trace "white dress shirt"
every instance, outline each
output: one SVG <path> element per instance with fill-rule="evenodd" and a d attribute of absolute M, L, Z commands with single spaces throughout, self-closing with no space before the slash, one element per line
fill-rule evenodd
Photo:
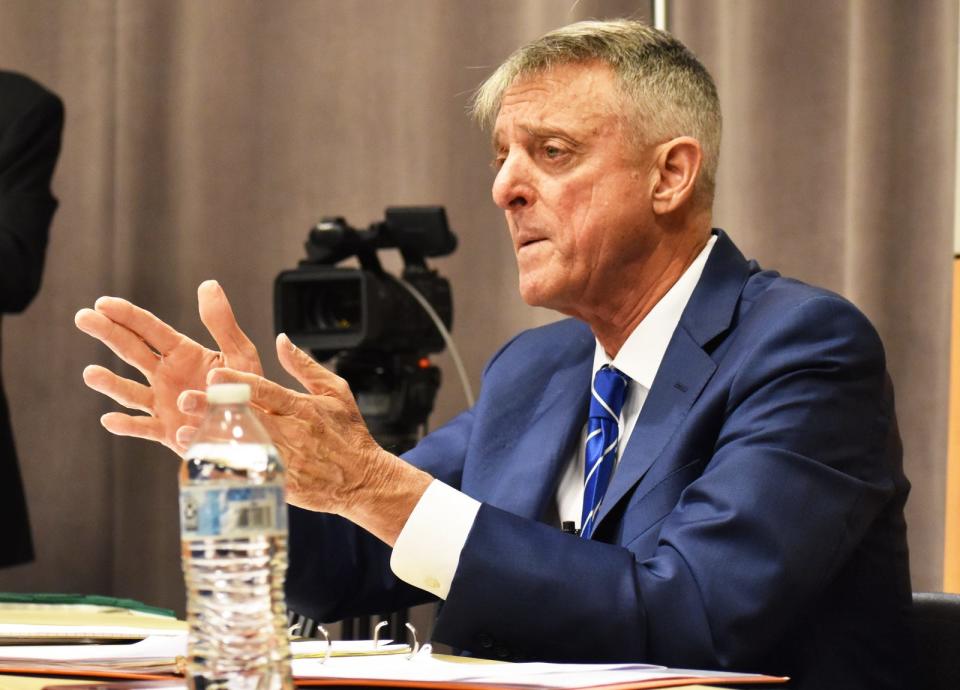
<path fill-rule="evenodd" d="M 442 599 L 447 598 L 459 561 L 459 557 L 480 507 L 480 502 L 435 479 L 429 486 L 406 522 L 395 544 L 391 559 L 391 568 L 396 576 L 410 584 L 428 591 Z M 717 236 L 711 236 L 705 247 L 677 281 L 630 334 L 615 357 L 611 359 L 597 341 L 595 348 L 593 374 L 606 363 L 613 366 L 631 378 L 620 419 L 621 433 L 617 451 L 618 465 L 674 331 L 700 277 Z M 586 428 L 585 422 L 578 446 L 560 480 L 557 495 L 557 507 L 561 521 L 571 521 L 579 526 L 583 502 Z M 590 382 L 584 382 L 585 389 L 589 389 Z"/>

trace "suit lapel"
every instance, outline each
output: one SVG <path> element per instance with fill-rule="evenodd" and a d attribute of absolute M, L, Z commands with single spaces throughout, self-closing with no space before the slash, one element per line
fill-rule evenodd
<path fill-rule="evenodd" d="M 645 403 L 602 503 L 598 519 L 598 525 L 623 496 L 647 473 L 679 426 L 716 368 L 715 362 L 679 327 L 675 332 Z"/>
<path fill-rule="evenodd" d="M 722 231 L 716 231 L 718 237 L 699 281 L 675 331 L 601 506 L 597 522 L 598 526 L 624 496 L 640 481 L 657 461 L 667 443 L 677 430 L 716 369 L 716 365 L 703 347 L 729 328 L 743 286 L 753 267 Z"/>
<path fill-rule="evenodd" d="M 539 520 L 544 514 L 549 502 L 555 500 L 557 483 L 562 469 L 569 460 L 586 418 L 594 347 L 593 335 L 584 327 L 582 341 L 577 343 L 567 357 L 551 362 L 542 361 L 536 366 L 542 387 L 501 402 L 495 424 L 502 431 L 480 451 L 485 461 L 477 466 L 473 479 L 487 502 L 515 514 Z"/>
<path fill-rule="evenodd" d="M 544 391 L 538 418 L 531 436 L 537 438 L 537 451 L 540 461 L 525 478 L 525 487 L 530 487 L 534 490 L 525 490 L 525 508 L 530 516 L 539 519 L 545 512 L 548 502 L 555 501 L 557 485 L 564 467 L 569 462 L 584 425 L 589 404 L 589 386 L 592 368 L 593 350 L 578 364 L 564 369 L 551 379 Z"/>

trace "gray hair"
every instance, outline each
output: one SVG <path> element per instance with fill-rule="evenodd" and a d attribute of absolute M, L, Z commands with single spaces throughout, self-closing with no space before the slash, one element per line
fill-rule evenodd
<path fill-rule="evenodd" d="M 504 93 L 516 81 L 547 71 L 556 65 L 597 61 L 609 66 L 617 79 L 620 88 L 635 108 L 634 127 L 640 147 L 680 136 L 690 136 L 698 140 L 704 153 L 696 194 L 709 206 L 713 197 L 721 134 L 721 112 L 715 85 L 710 75 L 689 49 L 673 36 L 636 20 L 618 19 L 604 21 L 583 21 L 554 30 L 514 52 L 479 88 L 473 98 L 471 112 L 482 127 L 491 128 L 498 114 Z"/>

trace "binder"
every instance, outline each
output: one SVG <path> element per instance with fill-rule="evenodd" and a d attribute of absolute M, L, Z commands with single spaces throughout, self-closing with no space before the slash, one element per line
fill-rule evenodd
<path fill-rule="evenodd" d="M 656 690 L 664 688 L 681 688 L 685 690 L 714 690 L 718 684 L 742 686 L 753 685 L 759 688 L 764 684 L 784 682 L 788 679 L 766 677 L 770 680 L 761 680 L 755 676 L 740 676 L 732 675 L 721 680 L 708 677 L 698 677 L 642 681 L 592 686 L 588 685 L 565 688 L 565 690 Z M 466 683 L 427 684 L 422 682 L 398 680 L 392 683 L 373 683 L 360 679 L 348 682 L 338 682 L 327 686 L 381 688 L 392 690 L 417 689 L 422 690 L 555 690 L 554 686 Z M 162 680 L 125 682 L 110 681 L 100 684 L 64 685 L 59 683 L 37 686 L 45 690 L 187 690 L 187 683 L 182 679 L 166 679 Z M 318 687 L 317 683 L 295 679 L 296 687 Z"/>
<path fill-rule="evenodd" d="M 418 655 L 389 658 L 361 659 L 354 658 L 334 659 L 320 666 L 294 660 L 293 673 L 296 684 L 301 687 L 343 687 L 420 688 L 424 690 L 597 690 L 637 690 L 683 686 L 728 684 L 743 685 L 777 684 L 787 682 L 787 678 L 762 675 L 674 669 L 644 664 L 594 664 L 510 663 L 434 654 L 426 644 Z"/>
<path fill-rule="evenodd" d="M 359 687 L 393 689 L 418 688 L 422 690 L 642 690 L 654 688 L 724 685 L 746 686 L 784 683 L 786 678 L 762 675 L 680 670 L 634 664 L 609 665 L 553 664 L 488 662 L 434 654 L 426 647 L 412 658 L 406 654 L 334 657 L 294 660 L 294 676 L 297 687 Z M 151 688 L 158 690 L 179 690 L 187 688 L 183 676 L 67 665 L 49 668 L 0 666 L 0 673 L 31 674 L 106 680 L 103 684 L 82 686 L 90 690 L 104 689 Z M 152 684 L 117 684 L 120 679 L 158 681 Z"/>
<path fill-rule="evenodd" d="M 325 640 L 292 641 L 292 669 L 296 684 L 301 687 L 337 687 L 418 688 L 426 690 L 630 690 L 698 685 L 734 684 L 738 685 L 783 683 L 788 679 L 764 675 L 680 670 L 642 664 L 582 664 L 512 663 L 433 654 L 429 644 L 420 648 L 413 625 L 407 624 L 412 640 L 410 645 L 379 641 L 380 626 L 376 627 L 374 640 L 333 642 L 322 627 L 318 628 Z M 175 630 L 167 628 L 134 644 L 99 644 L 59 646 L 0 646 L 0 674 L 53 676 L 107 680 L 106 684 L 86 686 L 87 690 L 142 687 L 169 690 L 184 688 L 186 641 L 185 628 Z M 120 680 L 153 681 L 155 685 L 110 684 Z M 97 629 L 75 630 L 76 634 L 85 639 L 96 636 Z M 182 623 L 166 619 L 168 623 Z"/>
<path fill-rule="evenodd" d="M 112 674 L 84 675 L 80 673 L 54 673 L 44 672 L 43 677 L 50 676 L 49 680 L 37 686 L 54 690 L 126 690 L 136 688 L 153 688 L 157 690 L 187 690 L 186 681 L 181 677 L 144 674 Z M 371 681 L 364 679 L 339 679 L 327 681 L 294 678 L 296 687 L 353 687 L 382 688 L 386 690 L 414 689 L 425 690 L 556 690 L 556 686 L 546 685 L 515 685 L 507 683 L 456 682 L 433 682 L 399 679 L 392 681 Z M 708 688 L 722 685 L 770 687 L 787 682 L 787 678 L 748 675 L 744 676 L 732 675 L 728 677 L 686 677 L 644 680 L 603 685 L 585 685 L 567 687 L 563 690 L 654 690 L 664 688 Z M 68 679 L 78 682 L 84 681 L 82 685 L 71 685 Z M 89 683 L 90 679 L 101 679 L 103 683 Z"/>

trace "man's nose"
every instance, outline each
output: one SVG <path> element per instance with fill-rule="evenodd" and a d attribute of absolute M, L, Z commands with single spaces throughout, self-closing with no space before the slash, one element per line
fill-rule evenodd
<path fill-rule="evenodd" d="M 515 210 L 532 204 L 535 199 L 535 192 L 529 168 L 529 163 L 522 154 L 510 153 L 503 162 L 495 177 L 492 189 L 492 195 L 496 204 L 504 210 Z"/>

